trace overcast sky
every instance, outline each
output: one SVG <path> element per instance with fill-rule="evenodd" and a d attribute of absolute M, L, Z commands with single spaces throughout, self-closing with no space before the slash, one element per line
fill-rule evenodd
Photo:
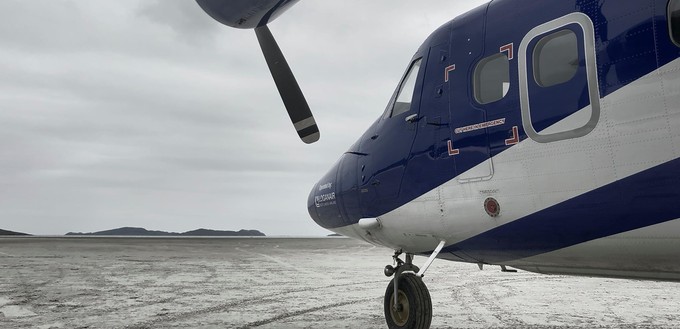
<path fill-rule="evenodd" d="M 128 225 L 175 232 L 202 228 L 229 230 L 258 229 L 269 235 L 328 235 L 310 219 L 305 206 L 310 188 L 381 113 L 414 52 L 433 30 L 456 16 L 487 1 L 483 0 L 453 0 L 403 1 L 385 0 L 301 1 L 269 26 L 293 69 L 319 124 L 322 140 L 310 146 L 302 143 L 293 129 L 266 66 L 253 31 L 228 28 L 210 19 L 193 0 L 124 0 L 110 1 L 0 0 L 0 228 L 36 234 L 63 234 L 70 231 L 98 231 Z"/>

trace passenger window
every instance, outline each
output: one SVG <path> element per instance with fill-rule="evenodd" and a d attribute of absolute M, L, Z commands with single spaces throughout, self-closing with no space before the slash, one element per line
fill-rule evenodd
<path fill-rule="evenodd" d="M 576 34 L 570 30 L 563 30 L 544 37 L 536 44 L 534 55 L 534 60 L 533 67 L 535 80 L 540 87 L 548 87 L 564 83 L 572 79 L 578 71 L 579 64 L 578 49 L 578 43 Z"/>
<path fill-rule="evenodd" d="M 669 3 L 668 15 L 670 34 L 673 41 L 676 45 L 680 46 L 680 0 L 671 0 Z"/>
<path fill-rule="evenodd" d="M 500 53 L 483 59 L 476 66 L 474 74 L 474 92 L 476 101 L 481 104 L 488 104 L 500 100 L 508 93 L 510 85 L 509 68 L 508 56 L 504 53 Z"/>
<path fill-rule="evenodd" d="M 391 117 L 393 117 L 409 111 L 411 107 L 411 103 L 414 95 L 415 87 L 418 74 L 421 64 L 422 58 L 415 61 L 411 66 L 403 81 L 398 94 L 394 105 L 392 111 Z"/>

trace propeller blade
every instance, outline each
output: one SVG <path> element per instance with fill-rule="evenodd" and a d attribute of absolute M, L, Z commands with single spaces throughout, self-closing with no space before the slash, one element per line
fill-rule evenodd
<path fill-rule="evenodd" d="M 319 140 L 320 134 L 317 125 L 306 100 L 286 60 L 268 27 L 266 25 L 255 28 L 256 34 L 268 66 L 292 122 L 299 136 L 305 143 L 310 144 Z"/>

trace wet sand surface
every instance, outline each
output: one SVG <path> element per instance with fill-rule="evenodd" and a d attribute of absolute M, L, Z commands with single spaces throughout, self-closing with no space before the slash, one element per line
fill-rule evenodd
<path fill-rule="evenodd" d="M 0 238 L 0 328 L 385 328 L 382 301 L 389 279 L 382 274 L 383 267 L 391 262 L 391 251 L 345 238 L 301 239 L 161 238 Z M 673 283 L 538 275 L 525 272 L 501 273 L 499 267 L 486 267 L 482 272 L 473 264 L 461 264 L 437 260 L 424 278 L 433 298 L 433 328 L 680 328 L 680 283 Z M 425 258 L 416 256 L 416 265 L 424 264 Z"/>

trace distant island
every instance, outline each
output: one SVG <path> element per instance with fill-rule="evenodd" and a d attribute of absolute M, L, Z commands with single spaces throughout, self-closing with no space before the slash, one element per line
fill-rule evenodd
<path fill-rule="evenodd" d="M 129 227 L 123 227 L 115 229 L 90 233 L 70 232 L 65 235 L 70 236 L 197 236 L 230 237 L 246 236 L 250 237 L 257 236 L 265 236 L 265 234 L 257 230 L 223 231 L 219 230 L 199 229 L 180 233 L 160 231 L 148 230 L 143 228 Z"/>
<path fill-rule="evenodd" d="M 0 229 L 0 236 L 27 236 L 31 234 L 16 232 L 5 230 Z"/>

